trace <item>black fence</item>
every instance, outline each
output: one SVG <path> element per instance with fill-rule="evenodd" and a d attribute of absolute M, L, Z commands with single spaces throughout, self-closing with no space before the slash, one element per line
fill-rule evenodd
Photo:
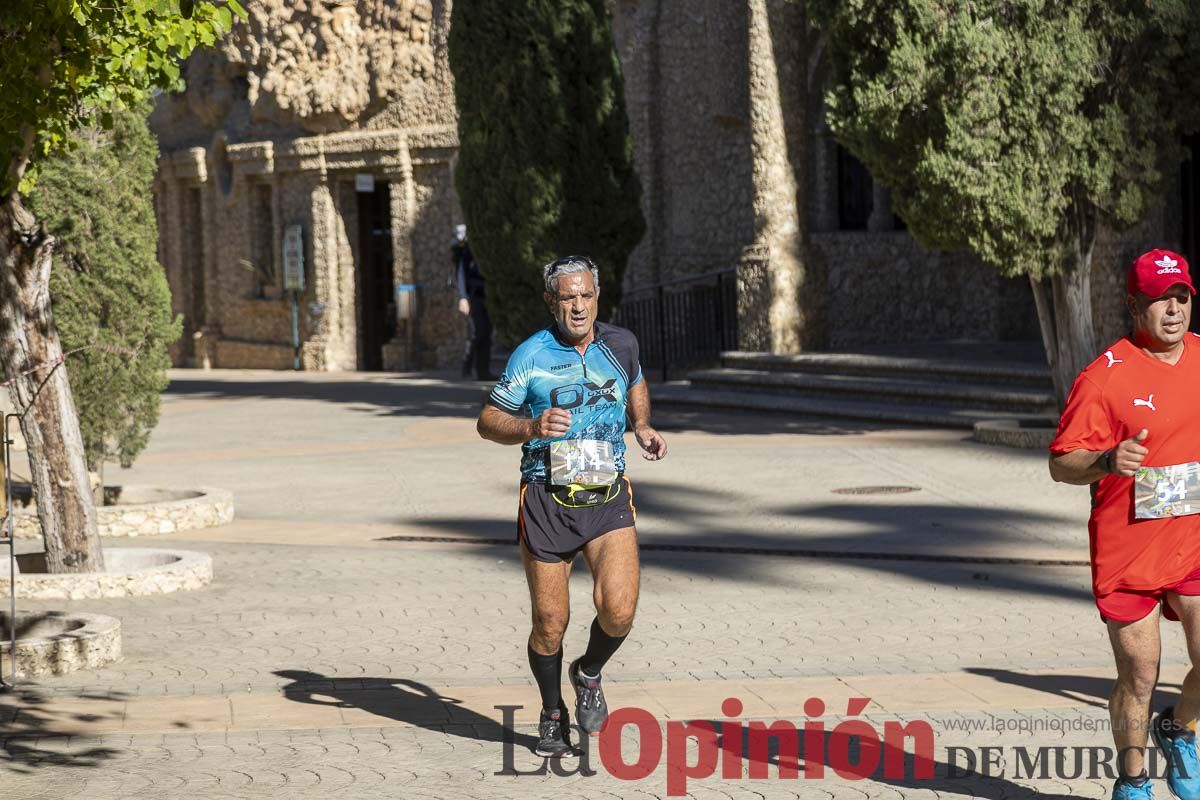
<path fill-rule="evenodd" d="M 718 362 L 721 351 L 737 349 L 737 301 L 736 270 L 728 269 L 626 292 L 614 317 L 614 322 L 633 331 L 638 336 L 642 369 L 658 371 L 664 381 L 673 376 L 680 377 L 689 369 Z"/>

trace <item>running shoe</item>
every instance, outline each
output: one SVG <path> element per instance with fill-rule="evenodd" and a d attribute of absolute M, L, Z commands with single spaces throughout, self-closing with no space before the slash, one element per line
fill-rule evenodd
<path fill-rule="evenodd" d="M 535 748 L 535 754 L 542 757 L 556 758 L 571 755 L 573 752 L 570 741 L 570 726 L 568 713 L 564 703 L 558 710 L 551 712 L 541 711 L 538 732 L 538 742 Z"/>
<path fill-rule="evenodd" d="M 1186 729 L 1177 731 L 1170 729 L 1173 725 L 1173 707 L 1168 707 L 1159 713 L 1151 727 L 1152 733 L 1155 743 L 1167 759 L 1166 774 L 1168 787 L 1173 795 L 1181 800 L 1200 800 L 1200 756 L 1197 752 L 1195 731 Z"/>
<path fill-rule="evenodd" d="M 1152 781 L 1147 780 L 1142 786 L 1138 787 L 1128 782 L 1122 778 L 1115 782 L 1111 796 L 1112 800 L 1153 800 Z"/>
<path fill-rule="evenodd" d="M 601 686 L 601 680 L 599 676 L 592 678 L 581 674 L 577 659 L 570 664 L 568 672 L 569 678 L 576 695 L 576 717 L 579 727 L 585 732 L 591 734 L 599 731 L 608 717 L 608 709 Z"/>

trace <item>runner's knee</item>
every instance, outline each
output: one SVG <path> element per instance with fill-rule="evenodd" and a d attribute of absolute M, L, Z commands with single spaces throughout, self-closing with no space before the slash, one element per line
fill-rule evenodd
<path fill-rule="evenodd" d="M 636 609 L 632 603 L 601 603 L 598 608 L 601 624 L 607 634 L 614 636 L 622 636 L 627 634 L 632 626 Z"/>
<path fill-rule="evenodd" d="M 533 619 L 533 633 L 535 637 L 549 644 L 557 645 L 561 643 L 569 622 L 569 614 L 557 612 L 534 612 Z"/>
<path fill-rule="evenodd" d="M 1158 676 L 1158 662 L 1146 660 L 1131 662 L 1118 672 L 1117 687 L 1129 692 L 1139 699 L 1144 699 L 1148 702 L 1154 691 Z"/>

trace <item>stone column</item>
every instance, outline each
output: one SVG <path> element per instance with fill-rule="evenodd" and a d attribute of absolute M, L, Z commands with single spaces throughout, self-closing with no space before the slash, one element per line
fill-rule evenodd
<path fill-rule="evenodd" d="M 752 352 L 770 351 L 771 347 L 771 328 L 769 316 L 765 311 L 770 308 L 772 289 L 770 270 L 770 254 L 768 248 L 761 246 L 751 246 L 744 249 L 737 267 L 737 282 L 738 350 Z"/>
<path fill-rule="evenodd" d="M 335 360 L 329 350 L 329 321 L 335 314 L 342 313 L 340 300 L 344 293 L 339 291 L 338 268 L 338 250 L 335 231 L 336 213 L 328 175 L 323 169 L 319 179 L 312 190 L 308 236 L 310 240 L 311 264 L 306 266 L 307 277 L 312 283 L 300 296 L 301 305 L 299 312 L 302 366 L 306 370 L 326 370 L 332 367 Z M 310 310 L 309 302 L 317 304 Z"/>
<path fill-rule="evenodd" d="M 417 214 L 416 192 L 408 136 L 402 138 L 400 145 L 401 165 L 399 172 L 387 176 L 391 186 L 390 197 L 390 211 L 393 257 L 393 283 L 398 284 L 415 284 L 415 260 L 413 248 L 413 230 Z M 410 371 L 418 368 L 417 353 L 416 318 L 405 323 L 398 322 L 395 336 L 383 346 L 383 368 L 388 371 Z"/>

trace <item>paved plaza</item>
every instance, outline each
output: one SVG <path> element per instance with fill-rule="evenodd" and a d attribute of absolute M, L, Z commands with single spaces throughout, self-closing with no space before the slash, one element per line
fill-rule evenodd
<path fill-rule="evenodd" d="M 106 668 L 28 683 L 0 705 L 0 798 L 347 798 L 659 798 L 679 789 L 706 798 L 1103 797 L 1111 790 L 1098 748 L 1111 747 L 1105 704 L 1113 672 L 1106 634 L 1088 592 L 1085 489 L 1050 483 L 1043 453 L 979 446 L 960 432 L 892 429 L 779 416 L 655 411 L 672 453 L 661 464 L 629 459 L 644 563 L 642 598 L 633 632 L 605 671 L 609 706 L 641 708 L 664 726 L 659 759 L 647 728 L 625 725 L 608 751 L 593 737 L 584 756 L 547 769 L 528 749 L 536 732 L 537 694 L 525 662 L 529 603 L 514 539 L 518 450 L 481 441 L 473 430 L 483 385 L 424 376 L 175 371 L 150 448 L 130 471 L 110 467 L 109 483 L 224 487 L 235 493 L 238 520 L 224 528 L 105 543 L 109 546 L 167 546 L 211 553 L 215 579 L 205 590 L 153 597 L 62 602 L 21 601 L 19 611 L 72 608 L 122 619 L 124 658 Z M 681 765 L 717 758 L 677 723 L 705 719 L 726 734 L 751 720 L 809 725 L 831 755 L 823 778 L 781 778 L 778 749 L 730 765 L 732 776 L 688 777 Z M 836 728 L 852 717 L 881 733 L 920 721 L 935 735 L 933 778 L 916 777 L 914 758 L 861 780 L 833 771 L 838 747 L 853 760 L 871 757 L 866 738 L 840 744 Z M 565 646 L 568 660 L 581 653 L 592 617 L 590 579 L 580 559 L 572 586 L 573 615 Z M 1165 629 L 1162 693 L 1169 700 L 1185 672 L 1183 640 L 1177 625 Z M 613 772 L 645 757 L 645 777 Z M 740 713 L 723 713 L 726 698 L 740 700 Z"/>

